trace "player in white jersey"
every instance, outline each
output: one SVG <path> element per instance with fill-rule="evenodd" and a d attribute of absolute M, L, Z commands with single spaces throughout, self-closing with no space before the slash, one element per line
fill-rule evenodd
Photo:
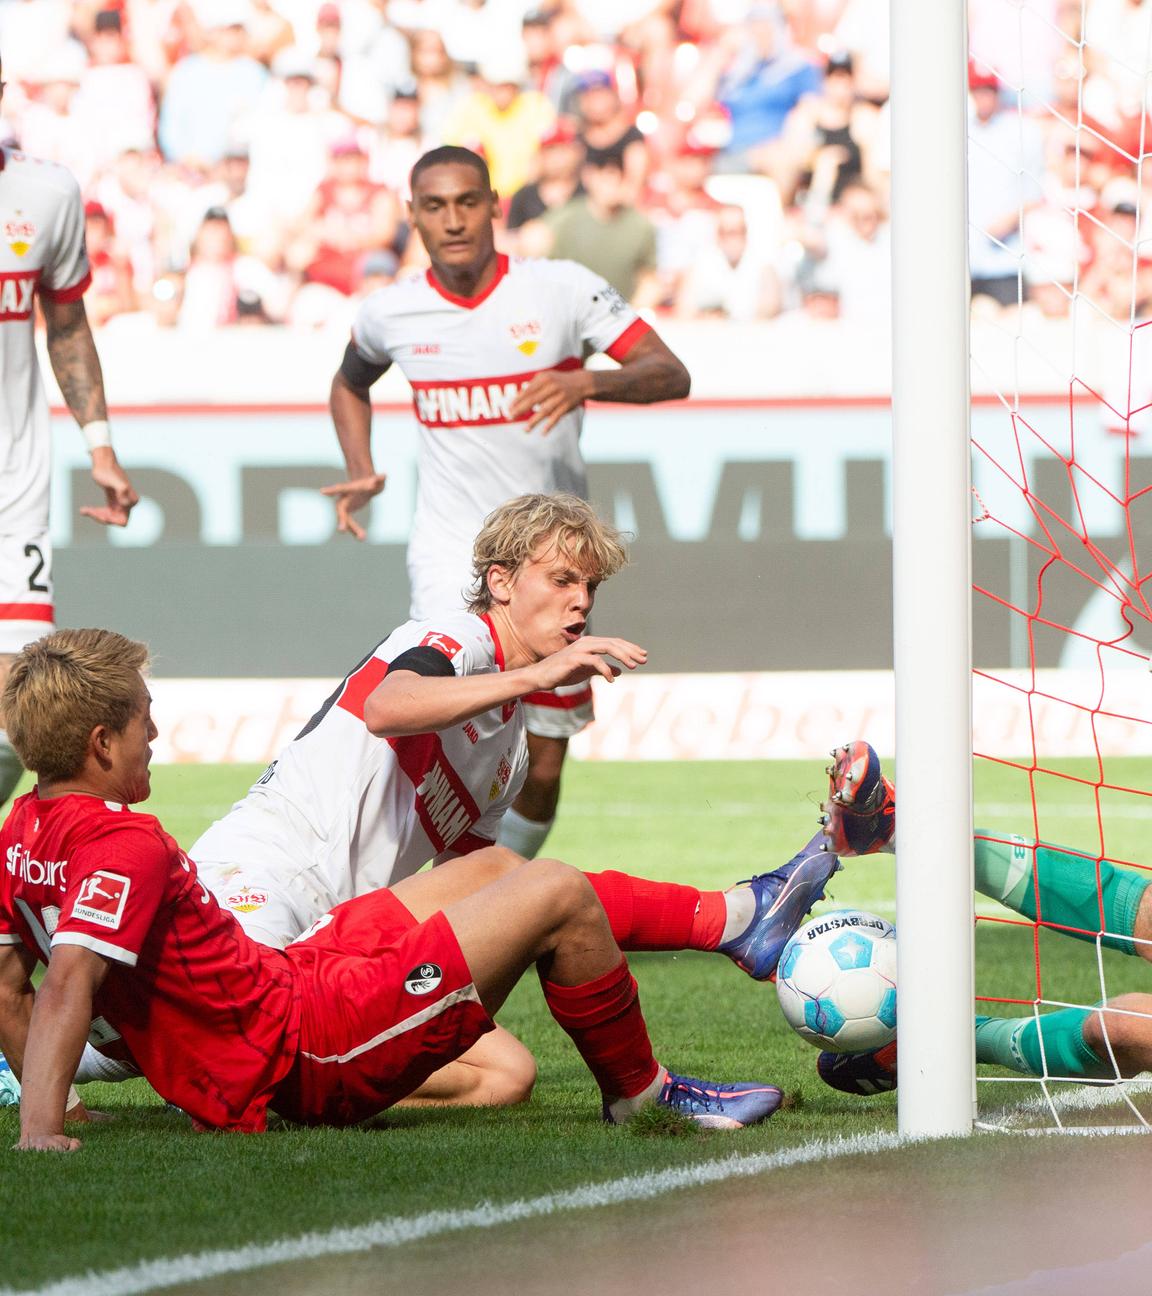
<path fill-rule="evenodd" d="M 470 574 L 471 545 L 487 515 L 506 500 L 526 492 L 568 491 L 587 497 L 586 471 L 578 446 L 585 400 L 648 403 L 687 396 L 690 379 L 683 365 L 609 283 L 573 262 L 511 259 L 496 252 L 493 225 L 498 203 L 484 161 L 470 150 L 449 146 L 425 154 L 413 168 L 410 216 L 430 256 L 430 270 L 371 294 L 361 306 L 342 365 L 332 382 L 331 409 L 350 480 L 325 491 L 337 500 L 338 528 L 362 540 L 365 531 L 353 515 L 385 486 L 372 459 L 370 386 L 395 362 L 412 385 L 415 414 L 421 429 L 417 505 L 407 556 L 414 619 L 462 605 Z M 567 739 L 591 721 L 591 688 L 584 685 L 524 699 L 530 765 L 524 789 L 501 828 L 501 841 L 529 858 L 539 852 L 554 818 Z M 617 370 L 585 370 L 584 356 L 602 351 L 621 364 Z"/>
<path fill-rule="evenodd" d="M 50 418 L 34 345 L 34 303 L 38 298 L 46 324 L 48 357 L 66 403 L 82 429 L 91 451 L 93 478 L 105 493 L 105 505 L 80 511 L 103 524 L 124 526 L 137 497 L 110 444 L 101 370 L 82 298 L 91 278 L 84 242 L 84 217 L 77 183 L 65 168 L 0 147 L 0 395 L 0 689 L 12 657 L 24 644 L 54 628 L 52 551 L 49 533 Z M 7 800 L 23 770 L 4 733 L 0 715 L 0 804 Z"/>
<path fill-rule="evenodd" d="M 202 835 L 189 851 L 205 883 L 256 940 L 283 948 L 342 901 L 394 884 L 433 863 L 492 847 L 500 821 L 525 777 L 527 759 L 521 698 L 546 688 L 619 672 L 604 660 L 609 655 L 630 669 L 644 662 L 645 652 L 627 641 L 584 634 L 596 587 L 626 561 L 619 537 L 582 500 L 558 494 L 510 500 L 476 539 L 476 566 L 481 578 L 471 600 L 472 611 L 450 611 L 398 627 L 354 668 L 241 801 Z M 536 1074 L 532 1056 L 513 1036 L 498 1028 L 418 1090 L 415 1101 L 511 1103 L 528 1097 Z M 521 861 L 506 852 L 486 852 L 476 863 L 494 878 Z M 81 1079 L 113 1076 L 92 1054 Z"/>

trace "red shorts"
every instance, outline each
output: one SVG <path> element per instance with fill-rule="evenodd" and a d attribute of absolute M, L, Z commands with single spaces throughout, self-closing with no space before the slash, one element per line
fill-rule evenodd
<path fill-rule="evenodd" d="M 302 1000 L 300 1046 L 293 1069 L 277 1089 L 269 1106 L 281 1115 L 302 1123 L 351 1124 L 365 1119 L 409 1095 L 431 1074 L 466 1051 L 494 1025 L 478 998 L 467 963 L 447 919 L 440 912 L 421 923 L 386 889 L 340 904 L 284 951 L 299 970 Z"/>

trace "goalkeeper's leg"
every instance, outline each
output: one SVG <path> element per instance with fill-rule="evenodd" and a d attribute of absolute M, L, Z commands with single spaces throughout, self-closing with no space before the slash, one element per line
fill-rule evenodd
<path fill-rule="evenodd" d="M 1152 959 L 1152 876 L 1068 849 L 1015 836 L 1003 841 L 985 840 L 979 829 L 974 848 L 976 889 L 1030 919 L 1039 920 L 1064 934 L 1095 943 L 1099 934 L 1103 946 Z"/>
<path fill-rule="evenodd" d="M 1111 1079 L 1129 1077 L 1152 1068 L 1152 994 L 1135 993 L 1118 996 L 1095 1008 L 1067 1008 L 1037 1017 L 1003 1018 L 976 1017 L 976 1061 L 1006 1067 L 1023 1074 L 1072 1079 Z"/>

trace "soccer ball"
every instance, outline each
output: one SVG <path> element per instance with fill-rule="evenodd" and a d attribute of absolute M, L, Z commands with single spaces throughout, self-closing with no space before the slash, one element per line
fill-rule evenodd
<path fill-rule="evenodd" d="M 818 1048 L 840 1053 L 870 1051 L 891 1042 L 896 1036 L 896 929 L 881 917 L 862 911 L 849 909 L 829 912 L 808 921 L 794 933 L 783 950 L 777 971 L 777 995 L 785 1018 L 801 1037 Z"/>

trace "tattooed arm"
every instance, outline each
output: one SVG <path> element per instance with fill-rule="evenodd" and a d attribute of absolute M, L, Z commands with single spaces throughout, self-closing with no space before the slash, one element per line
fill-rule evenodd
<path fill-rule="evenodd" d="M 52 368 L 67 406 L 81 427 L 106 420 L 107 412 L 101 367 L 82 299 L 62 302 L 42 295 L 41 304 L 47 328 L 47 349 Z M 91 450 L 93 479 L 104 492 L 106 503 L 102 508 L 81 508 L 82 514 L 106 525 L 124 526 L 138 497 L 111 446 L 98 446 Z"/>

